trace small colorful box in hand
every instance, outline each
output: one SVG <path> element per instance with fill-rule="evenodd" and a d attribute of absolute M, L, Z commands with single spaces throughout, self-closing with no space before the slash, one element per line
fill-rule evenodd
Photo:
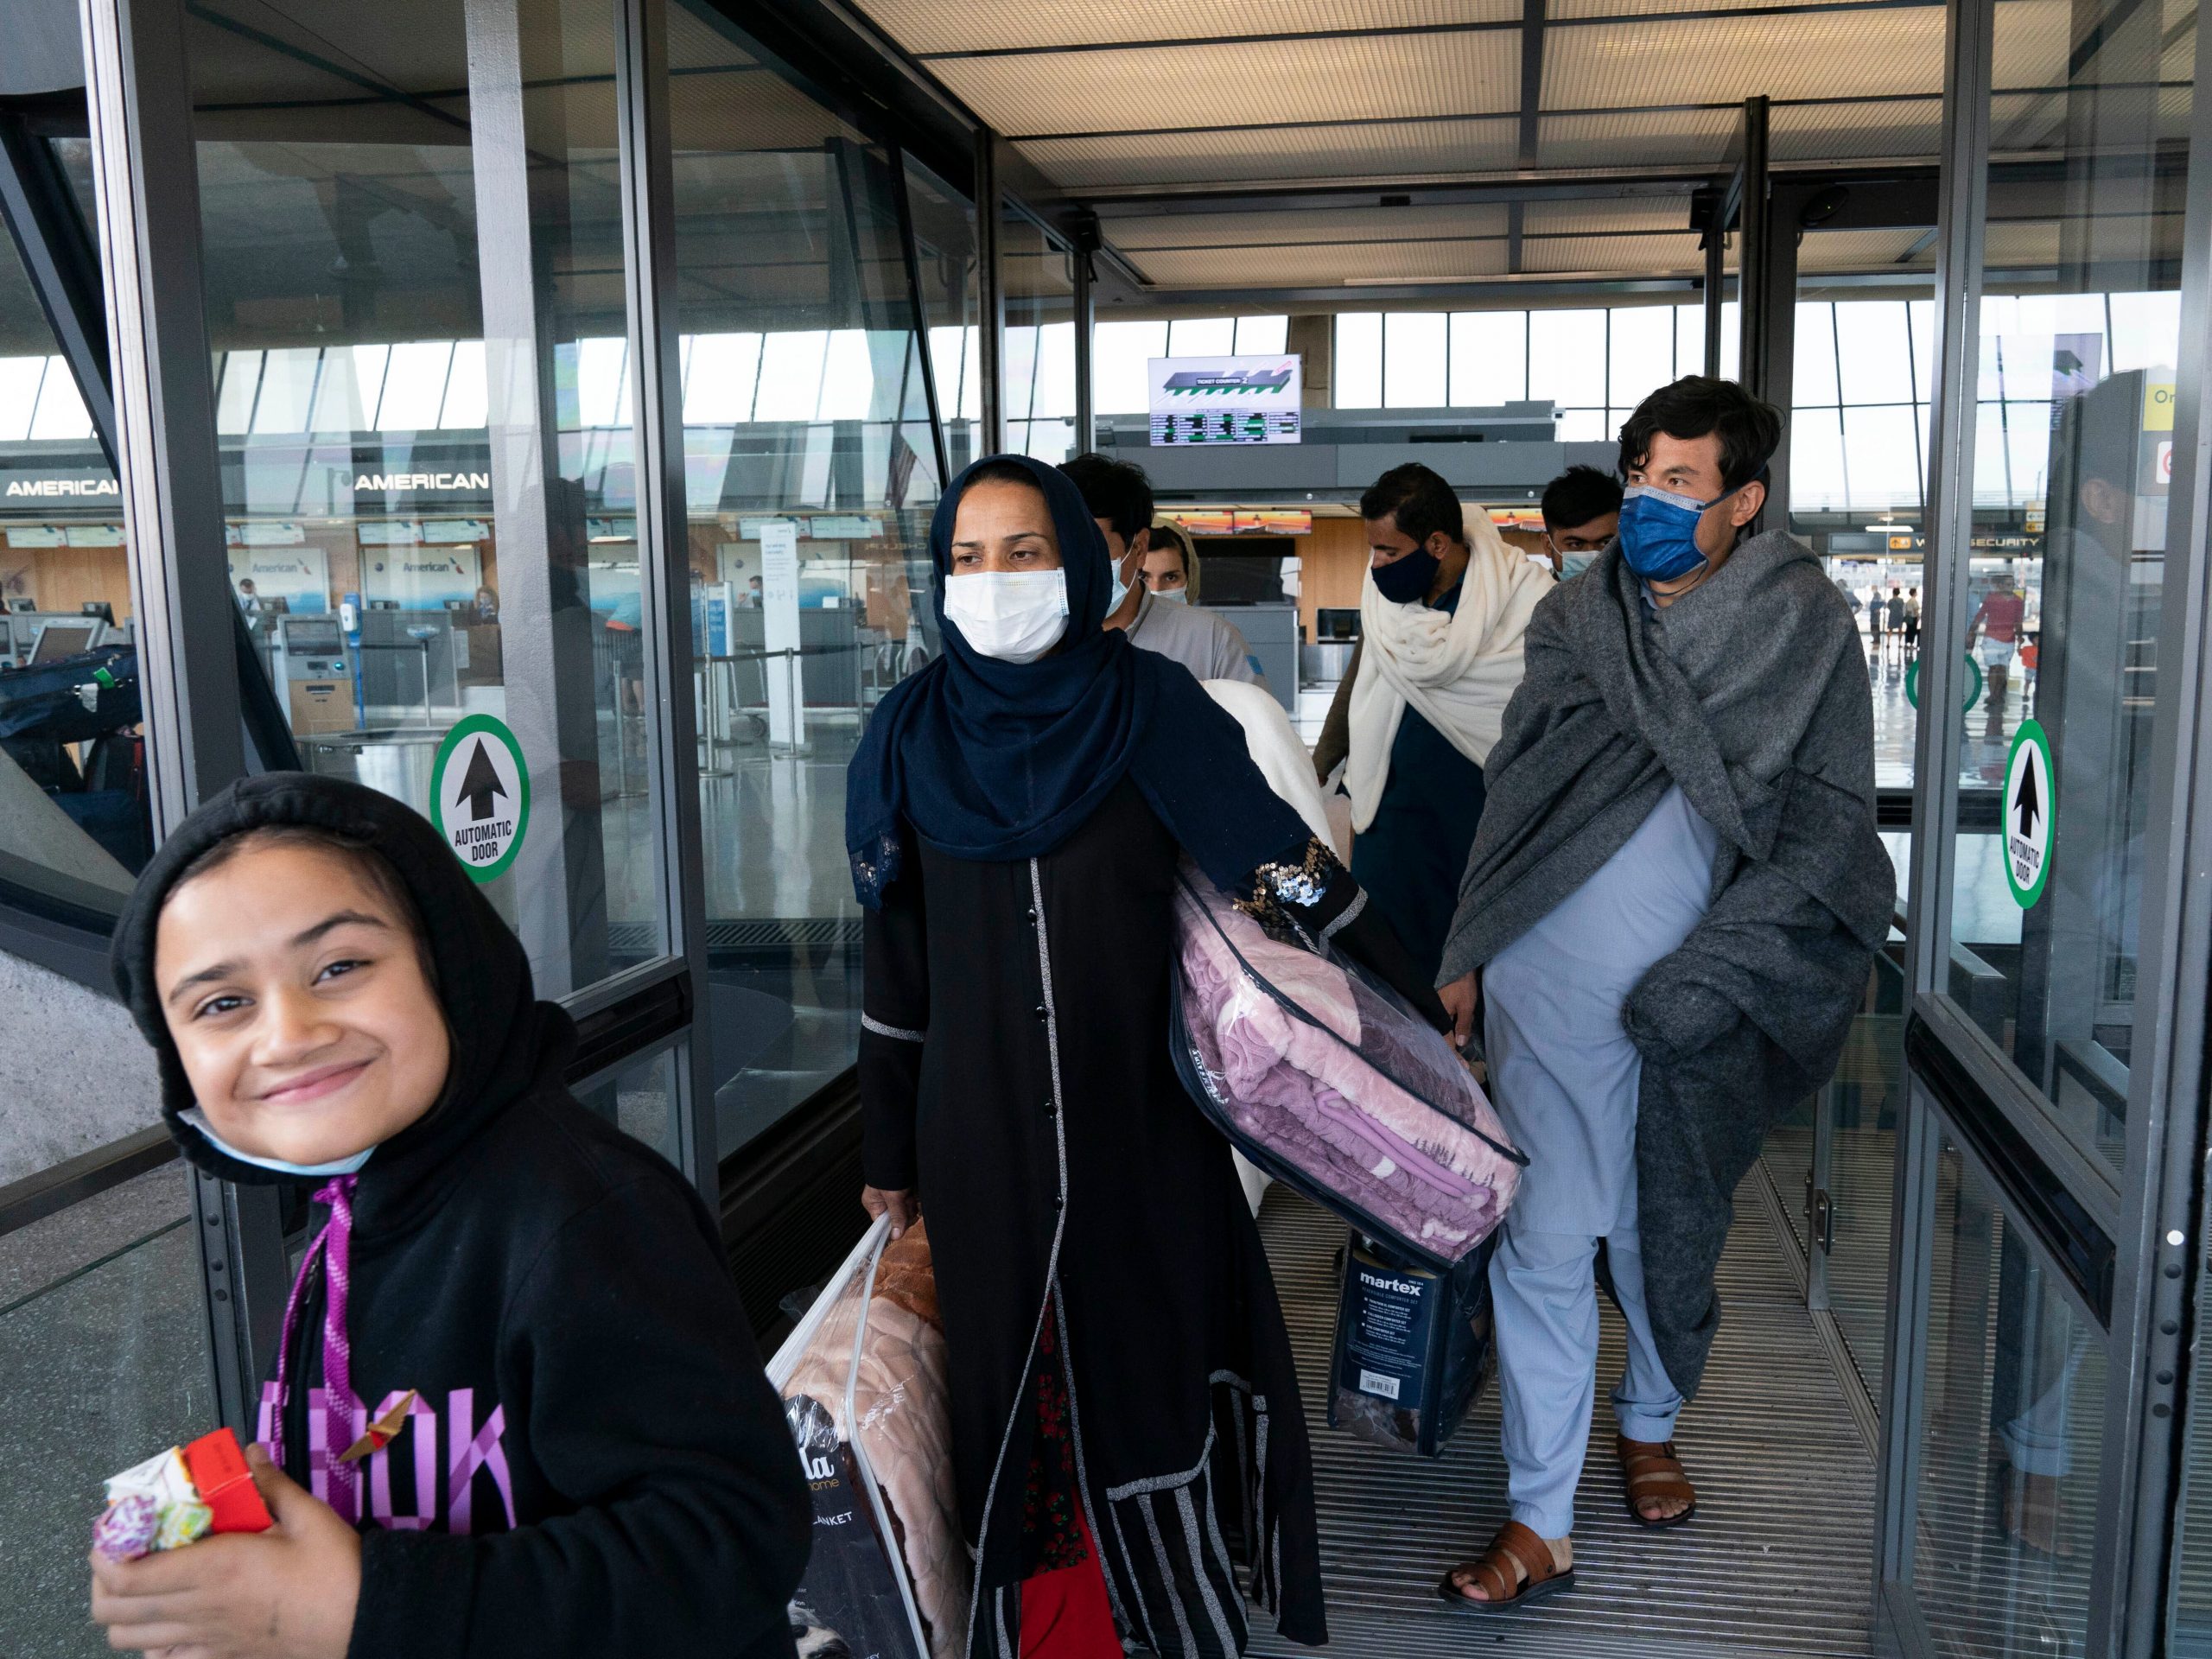
<path fill-rule="evenodd" d="M 259 1495 L 233 1432 L 224 1427 L 181 1448 L 174 1447 L 106 1481 L 107 1508 L 93 1526 L 95 1552 L 111 1560 L 130 1560 L 155 1551 L 179 1548 L 212 1533 L 261 1531 L 272 1525 L 272 1518 Z"/>

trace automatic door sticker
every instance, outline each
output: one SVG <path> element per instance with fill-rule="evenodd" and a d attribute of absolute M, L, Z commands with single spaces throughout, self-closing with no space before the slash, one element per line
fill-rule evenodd
<path fill-rule="evenodd" d="M 469 715 L 453 727 L 441 746 L 431 770 L 429 817 L 477 883 L 489 882 L 505 873 L 514 859 L 525 833 L 530 808 L 529 778 L 518 741 L 503 723 L 489 715 Z"/>
<path fill-rule="evenodd" d="M 1984 675 L 1980 665 L 1970 651 L 1963 658 L 1967 671 L 1962 702 L 1963 710 L 1970 713 L 1983 691 Z M 1909 702 L 1916 710 L 1919 706 L 1918 682 L 1921 659 L 1916 656 L 1906 666 L 1905 690 Z"/>
<path fill-rule="evenodd" d="M 2039 722 L 2029 719 L 2021 724 L 2013 743 L 2007 765 L 2003 804 L 2003 826 L 2005 873 L 2013 897 L 2023 909 L 2032 906 L 2043 894 L 2049 871 L 2053 800 L 2051 751 Z"/>

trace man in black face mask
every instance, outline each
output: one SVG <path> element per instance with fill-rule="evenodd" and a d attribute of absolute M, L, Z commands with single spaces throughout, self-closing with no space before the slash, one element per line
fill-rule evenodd
<path fill-rule="evenodd" d="M 1368 893 L 1426 971 L 1435 971 L 1485 797 L 1482 766 L 1499 732 L 1504 709 L 1522 678 L 1522 634 L 1536 604 L 1554 585 L 1549 573 L 1509 549 L 1481 508 L 1465 509 L 1439 474 L 1412 463 L 1385 473 L 1361 499 L 1370 560 L 1361 601 L 1361 642 L 1331 712 L 1314 759 L 1325 785 L 1341 760 L 1355 833 L 1352 867 Z"/>

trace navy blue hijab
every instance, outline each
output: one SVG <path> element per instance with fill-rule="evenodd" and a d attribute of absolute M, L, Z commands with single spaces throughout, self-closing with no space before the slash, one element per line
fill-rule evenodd
<path fill-rule="evenodd" d="M 1103 629 L 1112 577 L 1105 540 L 1076 485 L 1055 467 L 1026 456 L 1003 455 L 975 463 L 956 478 L 938 505 L 929 537 L 942 655 L 893 689 L 877 707 L 848 770 L 847 840 L 859 902 L 874 909 L 902 867 L 909 830 L 951 856 L 980 861 L 1021 860 L 1052 851 L 1093 813 L 1127 774 L 1198 868 L 1224 889 L 1239 886 L 1259 864 L 1300 852 L 1309 834 L 1301 818 L 1271 791 L 1249 758 L 1241 728 L 1179 663 L 1132 645 L 1125 631 Z M 1061 553 L 1070 612 L 1065 635 L 1051 653 L 1029 664 L 1001 661 L 976 652 L 945 613 L 944 598 L 958 502 L 978 468 L 1011 465 L 1029 474 L 1046 499 Z"/>

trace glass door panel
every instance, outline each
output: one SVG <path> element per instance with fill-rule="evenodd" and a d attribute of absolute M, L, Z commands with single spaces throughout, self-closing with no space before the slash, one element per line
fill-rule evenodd
<path fill-rule="evenodd" d="M 703 0 L 675 0 L 669 8 L 678 328 L 681 339 L 709 971 L 705 999 L 720 1150 L 727 1157 L 853 1065 L 860 1020 L 861 925 L 843 842 L 844 771 L 868 716 L 885 691 L 935 653 L 925 535 L 940 482 L 891 152 L 809 90 Z"/>
<path fill-rule="evenodd" d="M 189 23 L 209 330 L 233 591 L 309 770 L 353 778 L 397 798 L 454 830 L 457 845 L 493 850 L 486 892 L 525 942 L 541 994 L 565 995 L 667 951 L 668 924 L 650 743 L 635 510 L 611 13 L 604 6 L 550 0 L 484 0 L 429 10 L 397 34 L 377 10 L 326 0 L 279 0 L 254 8 L 251 28 L 208 8 Z"/>
<path fill-rule="evenodd" d="M 1936 1158 L 1923 1450 L 1915 1574 L 1918 1604 L 1941 1653 L 2063 1659 L 2086 1652 L 2094 1519 L 2099 1496 L 2106 1362 L 2102 1332 L 2083 1316 L 2024 1230 L 2011 1225 L 1998 1190 L 1945 1134 Z"/>
<path fill-rule="evenodd" d="M 2043 1096 L 2051 1118 L 2085 1154 L 2120 1173 L 2151 781 L 2146 755 L 2160 689 L 2156 652 L 2165 558 L 2180 311 L 2178 289 L 2189 63 L 2171 50 L 2194 35 L 2189 0 L 2105 0 L 2075 6 L 2071 35 L 2086 46 L 2053 59 L 2048 12 L 2020 0 L 1995 6 L 1995 62 L 2048 65 L 2049 84 L 2030 99 L 2002 99 L 1993 115 L 1992 153 L 2038 159 L 1992 167 L 1975 383 L 1973 512 L 1965 629 L 1948 643 L 1967 677 L 1967 710 L 1957 780 L 1961 836 L 1952 893 L 1952 995 Z"/>

